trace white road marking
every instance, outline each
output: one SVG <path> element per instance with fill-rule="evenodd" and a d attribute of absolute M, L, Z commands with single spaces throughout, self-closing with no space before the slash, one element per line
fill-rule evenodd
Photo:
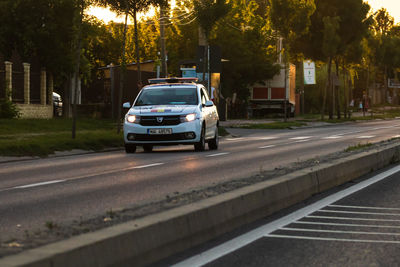
<path fill-rule="evenodd" d="M 349 211 L 331 210 L 319 210 L 316 212 L 330 213 L 334 213 L 351 214 L 355 214 L 372 215 L 390 216 L 400 216 L 400 214 L 398 213 L 383 213 L 365 212 L 361 212 Z"/>
<path fill-rule="evenodd" d="M 162 165 L 165 163 L 155 163 L 153 164 L 144 165 L 140 166 L 136 166 L 131 168 L 126 168 L 126 170 L 131 169 L 139 169 L 151 167 L 156 166 Z"/>
<path fill-rule="evenodd" d="M 52 180 L 54 181 L 49 181 L 37 183 L 25 185 L 13 187 L 12 189 L 21 189 L 35 187 L 45 185 L 59 183 L 67 181 L 65 180 Z"/>
<path fill-rule="evenodd" d="M 329 238 L 314 237 L 298 236 L 274 235 L 276 234 L 272 235 L 268 235 L 267 237 L 281 238 L 292 239 L 314 240 L 327 241 L 335 241 L 348 242 L 367 243 L 383 243 L 396 244 L 400 244 L 400 241 L 396 241 L 376 240 L 371 240 L 353 239 L 349 239 Z"/>
<path fill-rule="evenodd" d="M 391 222 L 400 222 L 400 220 L 394 219 L 372 219 L 366 218 L 348 217 L 339 217 L 325 216 L 321 216 L 310 215 L 305 217 L 306 218 L 313 218 L 322 219 L 339 220 L 347 220 L 364 221 L 374 221 Z"/>
<path fill-rule="evenodd" d="M 301 221 L 297 221 L 292 224 L 298 224 L 317 225 L 336 226 L 356 227 L 361 227 L 380 228 L 389 228 L 400 229 L 400 226 L 396 225 L 395 226 L 391 225 L 378 225 L 360 224 L 351 224 L 337 223 L 333 223 L 315 222 Z"/>
<path fill-rule="evenodd" d="M 60 180 L 56 180 L 37 183 L 25 185 L 18 186 L 2 189 L 0 189 L 0 192 L 3 192 L 16 189 L 23 189 L 27 188 L 34 187 L 51 184 L 60 183 L 62 182 L 75 180 L 94 177 L 96 176 L 109 174 L 130 170 L 135 169 L 139 169 L 157 166 L 165 164 L 166 163 L 155 163 L 151 164 L 131 167 L 115 170 L 105 171 L 100 173 L 96 173 L 92 174 L 79 176 L 75 177 L 72 177 L 68 179 Z"/>
<path fill-rule="evenodd" d="M 368 136 L 361 136 L 355 137 L 358 139 L 369 139 L 374 137 L 376 136 L 370 135 Z"/>
<path fill-rule="evenodd" d="M 254 137 L 254 139 L 259 140 L 270 140 L 277 139 L 277 137 Z"/>
<path fill-rule="evenodd" d="M 208 155 L 205 157 L 213 157 L 225 155 L 230 154 L 227 152 L 222 152 L 224 153 L 220 153 Z"/>
<path fill-rule="evenodd" d="M 341 134 L 337 134 L 340 135 L 347 135 L 357 133 L 364 132 L 360 130 L 361 131 L 355 131 L 343 133 Z"/>
<path fill-rule="evenodd" d="M 340 205 L 330 205 L 327 207 L 331 207 L 346 208 L 363 209 L 368 209 L 385 210 L 393 210 L 400 211 L 400 208 L 393 208 L 379 207 L 363 206 L 356 206 Z"/>
<path fill-rule="evenodd" d="M 269 148 L 274 147 L 276 146 L 274 145 L 265 145 L 267 146 L 258 147 L 261 149 Z"/>
<path fill-rule="evenodd" d="M 225 139 L 228 141 L 239 141 L 246 140 L 242 137 L 238 138 L 229 138 Z"/>
<path fill-rule="evenodd" d="M 400 171 L 400 166 L 396 166 L 386 171 L 341 191 L 327 197 L 310 205 L 272 222 L 257 228 L 249 232 L 224 243 L 185 260 L 173 266 L 201 266 L 211 262 L 240 248 L 247 245 L 264 236 L 268 235 L 274 231 L 298 220 L 314 212 L 343 198 L 367 187 L 388 177 Z M 348 240 L 353 242 L 355 240 Z M 286 238 L 292 238 L 290 237 L 285 237 Z"/>
<path fill-rule="evenodd" d="M 305 139 L 303 140 L 299 140 L 294 142 L 294 143 L 298 143 L 310 141 L 312 139 Z"/>
<path fill-rule="evenodd" d="M 344 137 L 340 135 L 332 135 L 334 136 L 324 137 L 321 139 L 338 139 Z"/>
<path fill-rule="evenodd" d="M 349 231 L 329 230 L 312 229 L 302 228 L 293 228 L 283 227 L 285 228 L 281 228 L 278 230 L 293 231 L 308 232 L 327 233 L 349 234 L 356 234 L 375 235 L 382 235 L 399 236 L 400 234 L 400 233 L 396 233 L 380 232 L 375 232 L 355 231 Z"/>
<path fill-rule="evenodd" d="M 300 140 L 309 139 L 313 137 L 311 136 L 301 136 L 297 137 L 289 138 L 291 140 Z"/>
<path fill-rule="evenodd" d="M 386 126 L 384 127 L 380 127 L 372 128 L 372 130 L 378 130 L 383 129 L 387 129 L 397 127 L 395 126 Z"/>

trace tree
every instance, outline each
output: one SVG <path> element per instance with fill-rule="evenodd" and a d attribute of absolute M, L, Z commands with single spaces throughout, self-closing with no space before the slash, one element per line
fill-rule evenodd
<path fill-rule="evenodd" d="M 211 32 L 215 25 L 217 21 L 224 17 L 228 13 L 231 8 L 230 2 L 228 2 L 225 0 L 194 0 L 193 5 L 194 10 L 193 11 L 196 16 L 198 22 L 205 37 L 205 40 L 208 47 L 208 44 Z M 205 75 L 207 63 L 207 50 L 205 47 L 203 58 L 203 83 L 205 80 Z M 208 79 L 210 80 L 210 76 Z"/>
<path fill-rule="evenodd" d="M 142 86 L 141 82 L 142 80 L 141 76 L 140 57 L 140 53 L 138 31 L 138 27 L 137 12 L 144 12 L 148 10 L 150 6 L 155 5 L 166 5 L 167 0 L 96 0 L 96 3 L 103 6 L 108 6 L 112 10 L 120 14 L 125 14 L 125 24 L 123 38 L 123 45 L 121 55 L 121 81 L 119 90 L 118 113 L 117 122 L 119 126 L 118 127 L 117 131 L 120 132 L 121 108 L 121 103 L 122 95 L 124 84 L 124 76 L 126 65 L 125 55 L 126 49 L 127 21 L 128 15 L 132 16 L 134 21 L 134 31 L 135 49 L 136 59 L 138 78 L 138 87 Z"/>
<path fill-rule="evenodd" d="M 2 0 L 0 3 L 0 22 L 2 26 L 0 28 L 0 52 L 6 59 L 10 60 L 13 51 L 16 51 L 24 61 L 29 61 L 34 58 L 38 58 L 42 66 L 46 67 L 47 71 L 54 73 L 61 84 L 66 76 L 71 72 L 73 67 L 71 46 L 74 39 L 74 25 L 71 19 L 74 15 L 76 8 L 74 1 L 60 0 Z"/>
<path fill-rule="evenodd" d="M 269 16 L 273 27 L 278 33 L 278 35 L 284 38 L 283 48 L 285 75 L 285 86 L 286 84 L 286 77 L 288 70 L 288 59 L 289 55 L 287 50 L 291 47 L 287 44 L 307 33 L 310 25 L 310 17 L 313 13 L 315 9 L 314 0 L 269 0 Z M 287 118 L 286 98 L 284 104 L 284 122 Z"/>
<path fill-rule="evenodd" d="M 134 33 L 135 45 L 136 59 L 136 63 L 138 67 L 138 81 L 141 82 L 140 59 L 139 39 L 138 32 L 138 25 L 137 14 L 140 12 L 144 12 L 148 10 L 152 6 L 162 5 L 166 5 L 166 0 L 96 0 L 96 3 L 103 6 L 108 6 L 111 10 L 116 12 L 119 14 L 128 14 L 133 17 L 134 23 Z"/>
<path fill-rule="evenodd" d="M 391 17 L 385 8 L 380 8 L 374 15 L 374 22 L 372 25 L 372 27 L 376 34 L 385 35 L 389 32 L 394 25 L 394 21 L 393 17 Z"/>
<path fill-rule="evenodd" d="M 370 22 L 367 16 L 370 6 L 361 0 L 315 0 L 316 9 L 311 17 L 311 23 L 309 32 L 298 39 L 297 38 L 295 47 L 303 52 L 305 56 L 314 60 L 320 60 L 329 64 L 334 60 L 344 56 L 348 52 L 348 48 L 355 45 L 360 45 L 363 38 L 367 35 Z M 333 85 L 329 89 L 329 117 L 333 119 Z M 341 38 L 340 42 L 335 44 L 336 48 L 328 43 L 331 38 L 336 39 L 328 34 L 332 33 Z M 331 74 L 329 70 L 327 84 L 328 88 L 332 83 L 329 79 L 331 79 Z M 325 111 L 324 105 L 322 105 L 321 112 L 322 118 Z M 327 68 L 331 71 L 331 66 Z"/>
<path fill-rule="evenodd" d="M 222 89 L 225 97 L 236 94 L 238 98 L 243 101 L 247 100 L 249 93 L 248 86 L 257 82 L 261 82 L 271 78 L 280 71 L 280 66 L 276 63 L 276 57 L 275 40 L 271 38 L 272 32 L 267 21 L 260 11 L 260 7 L 256 1 L 233 0 L 231 11 L 222 19 L 218 22 L 212 35 L 210 35 L 210 43 L 217 44 L 221 47 L 223 58 L 228 60 L 223 64 L 221 81 L 223 85 Z"/>

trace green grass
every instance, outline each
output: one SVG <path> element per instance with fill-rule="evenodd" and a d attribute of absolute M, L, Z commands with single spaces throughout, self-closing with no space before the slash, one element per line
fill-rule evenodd
<path fill-rule="evenodd" d="M 78 119 L 77 124 L 76 138 L 72 140 L 72 121 L 67 119 L 58 119 L 42 120 L 36 119 L 34 120 L 0 120 L 0 155 L 5 156 L 39 156 L 44 157 L 57 151 L 68 151 L 74 149 L 93 150 L 98 151 L 106 148 L 123 146 L 123 137 L 122 133 L 116 134 L 116 124 L 109 120 Z"/>
<path fill-rule="evenodd" d="M 258 123 L 242 125 L 235 126 L 236 128 L 253 129 L 287 129 L 293 127 L 299 127 L 304 126 L 307 124 L 305 123 L 295 121 L 291 121 L 289 122 L 280 122 L 262 123 Z"/>
<path fill-rule="evenodd" d="M 354 146 L 350 146 L 344 150 L 346 151 L 344 152 L 350 152 L 363 149 L 369 147 L 373 145 L 370 143 L 362 144 L 360 143 Z"/>
<path fill-rule="evenodd" d="M 0 119 L 0 135 L 11 135 L 18 134 L 37 133 L 60 132 L 66 131 L 70 131 L 72 127 L 72 119 Z M 109 120 L 87 119 L 77 119 L 77 129 L 82 130 L 91 130 L 95 129 L 102 130 L 106 130 L 111 129 L 116 127 L 115 122 Z"/>

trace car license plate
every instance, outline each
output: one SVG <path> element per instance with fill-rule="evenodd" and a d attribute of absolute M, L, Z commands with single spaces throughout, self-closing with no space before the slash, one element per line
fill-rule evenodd
<path fill-rule="evenodd" d="M 172 129 L 170 128 L 154 128 L 152 129 L 148 129 L 148 134 L 155 134 L 153 135 L 162 134 L 172 134 Z"/>

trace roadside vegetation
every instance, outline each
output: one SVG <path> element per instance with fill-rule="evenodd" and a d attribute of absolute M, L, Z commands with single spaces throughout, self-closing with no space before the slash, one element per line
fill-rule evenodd
<path fill-rule="evenodd" d="M 39 156 L 44 157 L 57 151 L 68 151 L 74 149 L 92 150 L 97 151 L 108 148 L 115 147 L 123 147 L 123 138 L 122 133 L 117 134 L 116 123 L 110 120 L 86 119 L 77 120 L 78 129 L 75 140 L 71 138 L 72 119 L 52 119 L 48 120 L 40 119 L 0 119 L 0 155 L 5 156 Z"/>
<path fill-rule="evenodd" d="M 284 122 L 276 121 L 278 122 L 260 123 L 256 123 L 241 125 L 231 126 L 234 128 L 254 129 L 289 129 L 293 127 L 299 127 L 304 126 L 307 124 L 303 122 L 294 121 L 290 121 Z"/>
<path fill-rule="evenodd" d="M 69 151 L 75 149 L 91 151 L 100 151 L 109 148 L 114 148 L 123 147 L 123 133 L 117 133 L 117 126 L 115 122 L 111 120 L 88 119 L 78 119 L 77 124 L 76 139 L 71 138 L 72 119 L 0 119 L 0 156 L 36 156 L 45 157 L 59 151 Z M 225 136 L 229 134 L 224 127 L 219 126 L 219 136 Z"/>
<path fill-rule="evenodd" d="M 359 143 L 359 144 L 353 146 L 349 146 L 349 147 L 345 149 L 345 152 L 349 152 L 361 150 L 372 146 L 374 144 L 368 143 L 363 144 Z"/>

